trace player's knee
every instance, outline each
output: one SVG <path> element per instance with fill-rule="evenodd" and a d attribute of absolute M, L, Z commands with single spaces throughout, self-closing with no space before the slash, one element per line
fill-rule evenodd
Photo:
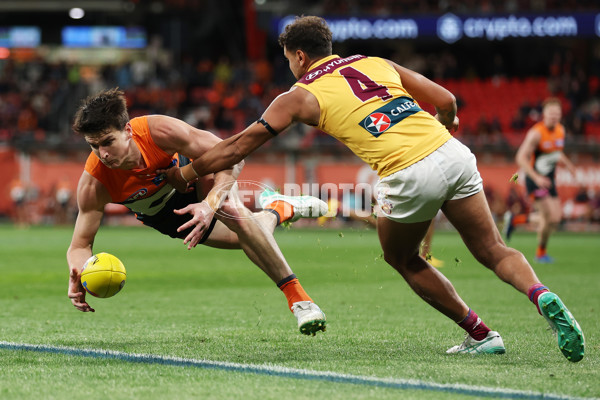
<path fill-rule="evenodd" d="M 217 218 L 227 226 L 227 227 L 236 232 L 243 229 L 247 224 L 249 219 L 252 218 L 252 213 L 246 208 L 242 205 L 228 202 L 224 203 L 217 213 Z"/>
<path fill-rule="evenodd" d="M 389 252 L 384 252 L 383 256 L 385 261 L 402 275 L 410 269 L 412 265 L 419 264 L 414 262 L 417 258 L 421 259 L 417 253 L 411 254 L 407 254 L 395 251 L 387 251 Z"/>
<path fill-rule="evenodd" d="M 556 226 L 561 222 L 561 215 L 559 214 L 552 214 L 549 219 L 549 223 L 550 225 L 555 227 Z"/>
<path fill-rule="evenodd" d="M 500 242 L 486 249 L 487 250 L 475 258 L 483 265 L 493 271 L 495 271 L 497 266 L 501 264 L 503 261 L 513 257 L 522 257 L 522 254 L 518 251 L 514 249 L 507 246 L 504 243 Z"/>
<path fill-rule="evenodd" d="M 503 259 L 511 255 L 511 249 L 505 245 L 502 241 L 499 240 L 492 243 L 482 243 L 476 247 L 472 247 L 471 251 L 473 255 L 477 260 L 480 263 L 486 267 L 493 270 L 498 263 Z"/>

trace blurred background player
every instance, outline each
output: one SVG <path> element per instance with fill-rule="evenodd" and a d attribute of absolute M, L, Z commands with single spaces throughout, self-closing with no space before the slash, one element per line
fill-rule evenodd
<path fill-rule="evenodd" d="M 560 123 L 562 115 L 561 101 L 557 98 L 548 98 L 542 104 L 542 120 L 530 128 L 516 155 L 516 161 L 521 170 L 526 174 L 525 180 L 527 193 L 534 202 L 534 206 L 537 212 L 537 232 L 538 244 L 535 257 L 535 261 L 539 263 L 552 263 L 554 259 L 547 254 L 546 249 L 550 236 L 560 223 L 562 216 L 561 206 L 556 187 L 556 167 L 559 163 L 563 165 L 575 176 L 575 167 L 563 151 L 565 143 L 565 127 Z M 505 236 L 509 240 L 516 226 L 529 222 L 530 214 L 526 213 L 514 215 L 509 210 L 505 216 Z"/>
<path fill-rule="evenodd" d="M 433 266 L 437 268 L 441 268 L 445 265 L 444 261 L 433 256 L 432 248 L 432 244 L 435 231 L 435 218 L 432 219 L 430 227 L 429 227 L 420 247 L 420 255 Z M 363 212 L 358 213 L 356 207 L 359 205 L 353 204 L 349 204 L 349 206 L 344 208 L 347 215 L 350 220 L 361 221 L 372 227 L 377 227 L 377 211 L 372 211 L 371 215 L 365 216 Z M 330 199 L 329 209 L 331 212 L 332 208 L 331 201 Z M 320 217 L 319 220 L 320 220 L 326 217 Z M 349 197 L 354 198 L 354 195 Z M 374 198 L 373 201 L 377 201 Z"/>
<path fill-rule="evenodd" d="M 55 196 L 56 200 L 56 208 L 55 223 L 59 225 L 67 224 L 69 221 L 69 215 L 73 192 L 70 186 L 70 182 L 66 179 L 62 179 L 58 184 L 56 190 Z"/>
<path fill-rule="evenodd" d="M 14 214 L 13 219 L 14 223 L 17 227 L 22 228 L 29 226 L 26 206 L 27 190 L 26 186 L 18 179 L 16 179 L 11 182 L 10 189 L 10 197 L 13 203 L 14 209 Z"/>
<path fill-rule="evenodd" d="M 468 333 L 462 344 L 449 348 L 447 353 L 505 353 L 504 343 L 498 332 L 492 331 L 460 297 L 449 280 L 419 255 L 419 247 L 440 208 L 454 226 L 475 258 L 502 279 L 527 296 L 554 329 L 559 331 L 559 348 L 568 361 L 579 362 L 584 356 L 584 337 L 579 325 L 557 295 L 542 284 L 525 258 L 520 252 L 505 245 L 495 224 L 485 197 L 474 154 L 449 133 L 458 128 L 456 99 L 448 90 L 413 71 L 381 58 L 355 55 L 344 58 L 332 54 L 332 34 L 325 20 L 319 17 L 308 16 L 297 18 L 285 28 L 279 39 L 290 68 L 297 81 L 293 87 L 273 100 L 259 120 L 240 133 L 219 143 L 190 164 L 167 172 L 169 181 L 182 189 L 195 174 L 214 172 L 234 165 L 296 121 L 318 128 L 339 140 L 377 171 L 380 179 L 376 186 L 378 206 L 377 229 L 385 260 L 398 271 L 410 286 L 423 300 L 455 322 Z M 435 105 L 437 113 L 435 117 L 421 109 L 416 100 Z"/>
<path fill-rule="evenodd" d="M 420 250 L 420 255 L 433 266 L 437 268 L 441 268 L 445 265 L 444 261 L 433 256 L 432 245 L 435 229 L 435 218 L 432 220 L 430 225 L 423 240 Z"/>
<path fill-rule="evenodd" d="M 214 184 L 204 199 L 200 187 L 192 187 L 184 193 L 177 193 L 156 170 L 178 164 L 178 155 L 193 158 L 197 157 L 221 140 L 209 132 L 196 129 L 177 119 L 160 115 L 153 115 L 129 119 L 124 93 L 115 88 L 87 98 L 76 113 L 73 130 L 83 136 L 92 149 L 77 187 L 77 200 L 79 211 L 67 257 L 70 273 L 68 296 L 79 311 L 95 311 L 85 300 L 85 293 L 80 280 L 81 267 L 92 254 L 92 247 L 102 219 L 105 207 L 109 203 L 121 203 L 134 212 L 138 220 L 166 235 L 176 238 L 183 238 L 189 249 L 200 243 L 213 247 L 227 249 L 239 248 L 276 283 L 286 296 L 289 308 L 297 318 L 300 331 L 305 334 L 312 334 L 325 329 L 325 315 L 306 293 L 288 265 L 272 235 L 276 224 L 292 218 L 318 216 L 326 211 L 326 205 L 318 199 L 307 196 L 300 198 L 286 196 L 280 199 L 289 206 L 285 215 L 276 215 L 277 211 L 252 213 L 242 203 L 237 195 L 236 179 L 241 169 L 241 164 L 214 174 Z M 191 229 L 177 228 L 189 221 L 202 222 L 205 227 L 196 239 L 189 239 Z M 196 208 L 193 217 L 187 214 L 188 205 L 199 201 L 201 206 Z M 191 183 L 198 181 L 199 175 Z"/>

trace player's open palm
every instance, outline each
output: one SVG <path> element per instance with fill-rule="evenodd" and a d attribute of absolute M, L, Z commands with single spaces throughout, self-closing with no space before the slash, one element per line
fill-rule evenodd
<path fill-rule="evenodd" d="M 207 202 L 203 201 L 204 202 L 191 204 L 181 209 L 174 210 L 175 213 L 181 215 L 188 213 L 192 215 L 192 218 L 178 228 L 178 232 L 181 232 L 193 227 L 192 231 L 188 234 L 184 240 L 184 244 L 188 244 L 188 250 L 196 246 L 202 238 L 208 227 L 209 227 L 215 212 Z"/>
<path fill-rule="evenodd" d="M 72 269 L 69 277 L 68 296 L 71 300 L 72 304 L 79 310 L 85 312 L 95 312 L 95 310 L 86 302 L 85 297 L 85 291 L 81 283 L 81 276 L 79 271 Z"/>

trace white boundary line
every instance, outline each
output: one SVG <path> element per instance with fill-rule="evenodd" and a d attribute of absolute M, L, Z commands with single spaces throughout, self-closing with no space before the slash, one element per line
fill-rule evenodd
<path fill-rule="evenodd" d="M 460 384 L 443 384 L 412 379 L 382 378 L 370 376 L 343 374 L 333 372 L 291 368 L 276 365 L 262 364 L 248 364 L 184 358 L 158 355 L 129 353 L 107 350 L 84 349 L 73 347 L 29 344 L 0 341 L 0 350 L 16 350 L 58 354 L 73 356 L 119 360 L 129 362 L 210 369 L 275 376 L 297 379 L 325 381 L 382 387 L 395 389 L 432 391 L 483 397 L 518 399 L 571 400 L 591 400 L 592 398 L 571 397 L 557 394 L 545 393 Z"/>

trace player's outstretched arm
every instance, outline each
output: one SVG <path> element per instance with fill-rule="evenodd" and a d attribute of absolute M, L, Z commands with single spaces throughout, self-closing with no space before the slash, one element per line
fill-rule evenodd
<path fill-rule="evenodd" d="M 240 133 L 222 141 L 189 164 L 178 169 L 171 168 L 166 175 L 170 183 L 173 181 L 178 187 L 182 187 L 184 183 L 194 179 L 197 176 L 202 176 L 228 169 L 238 164 L 249 154 L 272 137 L 272 134 L 267 131 L 262 125 L 253 124 Z"/>
<path fill-rule="evenodd" d="M 418 101 L 423 101 L 433 105 L 437 111 L 436 119 L 445 126 L 451 132 L 458 130 L 459 121 L 457 115 L 457 108 L 455 96 L 448 90 L 420 74 L 416 72 L 401 66 L 389 60 L 386 61 L 393 66 L 400 76 L 403 86 L 414 99 Z"/>
<path fill-rule="evenodd" d="M 278 96 L 268 107 L 261 119 L 249 126 L 243 131 L 229 138 L 219 142 L 199 157 L 195 158 L 193 162 L 181 168 L 170 168 L 166 173 L 168 181 L 176 188 L 185 187 L 188 181 L 192 180 L 196 177 L 228 169 L 244 160 L 247 156 L 275 135 L 283 131 L 293 123 L 297 121 L 316 126 L 319 120 L 319 106 L 315 97 L 307 91 L 298 87 L 294 87 L 288 91 Z"/>
<path fill-rule="evenodd" d="M 197 129 L 182 121 L 171 117 L 156 115 L 148 117 L 148 121 L 152 138 L 159 147 L 169 154 L 178 153 L 192 159 L 200 157 L 222 140 L 208 131 Z M 218 172 L 214 176 L 214 184 L 203 202 L 191 204 L 182 209 L 173 211 L 178 214 L 191 213 L 192 219 L 178 228 L 179 232 L 194 227 L 192 231 L 184 240 L 184 244 L 188 244 L 188 249 L 195 247 L 212 221 L 215 212 L 219 209 L 229 193 L 243 167 L 243 160 L 235 165 Z M 188 185 L 209 174 L 198 175 L 195 170 L 190 169 L 191 175 L 184 176 L 179 168 L 170 168 L 165 170 L 157 170 L 156 173 L 165 173 L 170 184 L 180 191 L 186 191 Z"/>
<path fill-rule="evenodd" d="M 161 115 L 148 116 L 148 123 L 152 137 L 156 144 L 164 151 L 172 155 L 176 153 L 183 155 L 193 160 L 199 158 L 209 150 L 223 141 L 211 132 L 195 128 L 185 122 L 175 118 Z M 237 165 L 227 167 L 217 171 L 211 171 L 207 173 L 198 173 L 193 169 L 188 168 L 184 177 L 180 168 L 159 169 L 155 172 L 165 174 L 169 183 L 176 189 L 181 192 L 186 192 L 189 185 L 194 183 L 200 178 L 208 175 L 213 172 L 234 169 L 227 175 L 233 177 L 232 182 L 236 179 L 240 172 L 243 164 L 237 163 L 233 163 Z M 212 204 L 218 208 L 219 204 Z"/>
<path fill-rule="evenodd" d="M 103 214 L 104 207 L 110 200 L 110 196 L 102 184 L 85 171 L 79 181 L 77 192 L 77 199 L 79 208 L 79 212 L 76 220 L 72 240 L 67 252 L 67 260 L 69 268 L 69 274 L 68 295 L 73 305 L 79 310 L 85 312 L 92 312 L 96 311 L 85 301 L 85 290 L 81 283 L 81 271 L 85 262 L 92 254 L 92 248 L 94 239 L 100 225 Z"/>
<path fill-rule="evenodd" d="M 219 143 L 189 165 L 182 169 L 181 174 L 186 177 L 191 176 L 195 173 L 200 176 L 228 168 L 238 163 L 270 139 L 284 130 L 296 121 L 316 125 L 319 120 L 319 107 L 316 98 L 306 90 L 294 87 L 287 92 L 280 95 L 272 102 L 259 120 L 249 126 L 243 131 Z"/>

